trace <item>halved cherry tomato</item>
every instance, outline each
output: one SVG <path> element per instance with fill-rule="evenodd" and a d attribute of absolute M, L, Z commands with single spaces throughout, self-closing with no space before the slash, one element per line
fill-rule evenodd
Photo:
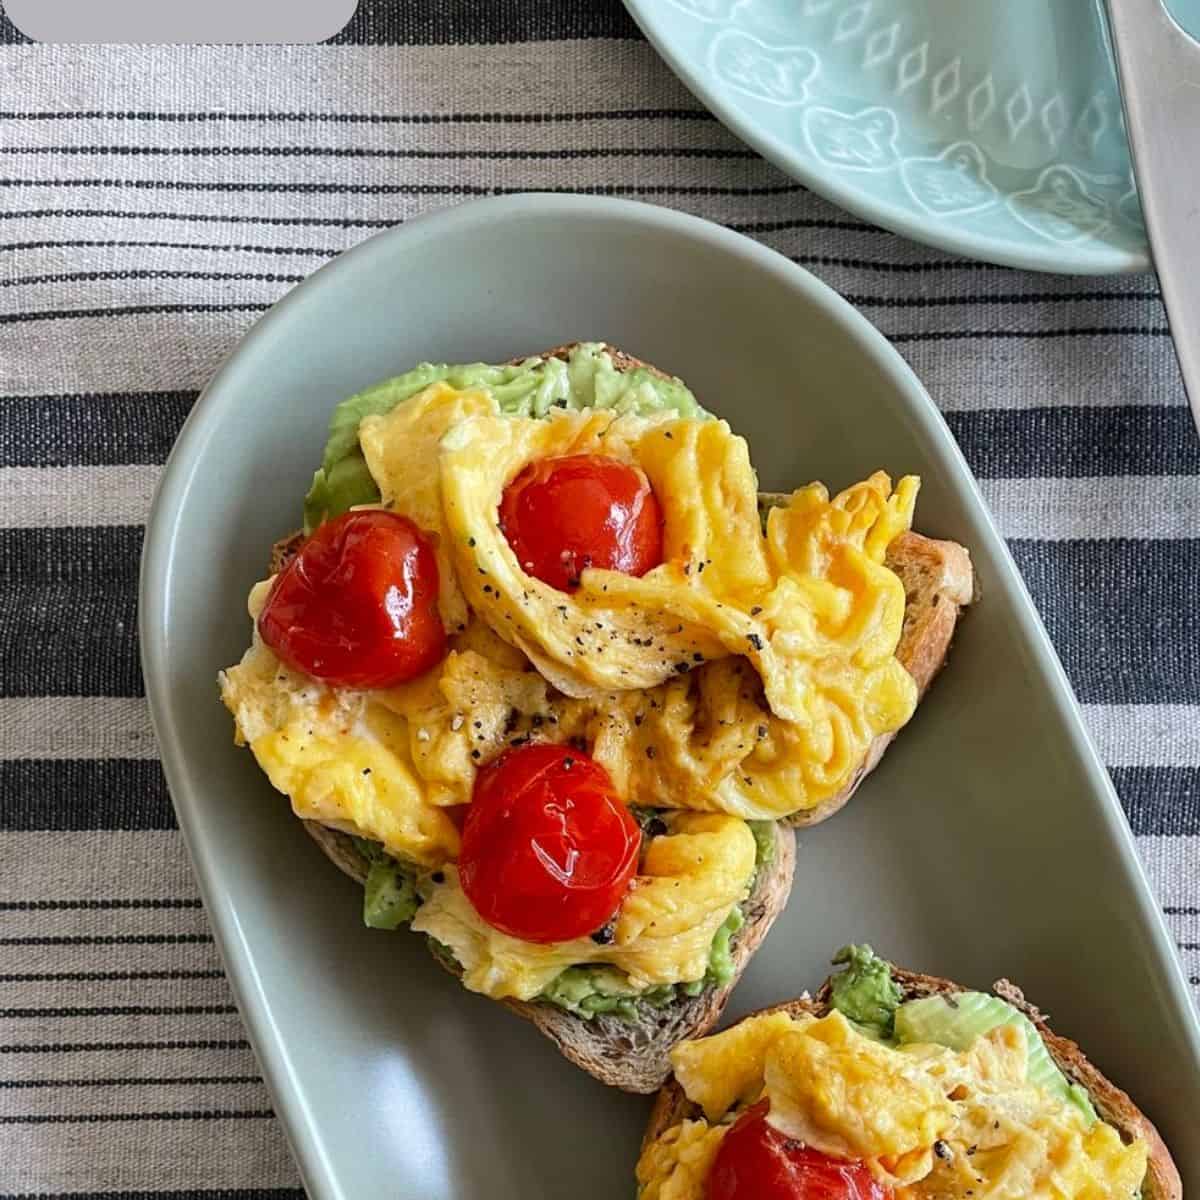
<path fill-rule="evenodd" d="M 479 771 L 463 828 L 459 868 L 463 891 L 485 922 L 512 936 L 538 943 L 565 941 L 600 931 L 615 914 L 636 871 L 641 843 L 640 828 L 615 791 L 607 772 L 589 756 L 565 746 L 537 744 L 509 750 Z"/>
<path fill-rule="evenodd" d="M 765 1120 L 770 1101 L 762 1100 L 740 1116 L 723 1139 L 707 1179 L 706 1200 L 892 1200 L 893 1190 L 875 1179 L 864 1161 L 834 1158 L 786 1137 Z"/>
<path fill-rule="evenodd" d="M 661 563 L 663 518 L 660 506 L 643 471 L 604 455 L 575 455 L 535 461 L 522 470 L 505 489 L 500 508 L 500 524 L 523 570 L 562 592 L 578 588 L 581 571 L 590 566 L 615 570 L 639 577 Z"/>
<path fill-rule="evenodd" d="M 351 511 L 320 525 L 275 580 L 257 624 L 261 637 L 286 664 L 338 687 L 384 688 L 409 680 L 434 666 L 445 655 L 446 635 L 437 610 L 439 575 L 432 545 L 409 518 L 383 510 Z"/>

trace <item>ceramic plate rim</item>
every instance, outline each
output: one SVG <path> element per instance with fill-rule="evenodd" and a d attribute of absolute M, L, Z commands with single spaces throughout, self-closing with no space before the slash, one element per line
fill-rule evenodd
<path fill-rule="evenodd" d="M 930 444 L 964 486 L 962 501 L 1000 565 L 999 583 L 1021 635 L 1035 653 L 1052 700 L 1087 779 L 1106 833 L 1115 842 L 1138 912 L 1167 986 L 1167 1001 L 1188 1018 L 1184 1024 L 1196 1062 L 1200 1063 L 1200 1034 L 1179 960 L 1152 892 L 1111 782 L 1092 744 L 1070 686 L 1015 565 L 990 518 L 968 466 L 933 401 L 903 357 L 867 319 L 820 279 L 773 250 L 701 218 L 644 203 L 611 198 L 530 193 L 471 201 L 375 235 L 331 261 L 285 295 L 249 329 L 200 394 L 182 428 L 157 487 L 147 525 L 139 581 L 139 639 L 149 707 L 171 796 L 228 978 L 269 1091 L 310 1195 L 321 1198 L 347 1197 L 325 1153 L 323 1134 L 306 1104 L 288 1050 L 264 1003 L 262 984 L 235 911 L 220 885 L 221 867 L 198 827 L 197 814 L 207 799 L 187 760 L 167 687 L 169 649 L 167 596 L 176 552 L 176 523 L 207 445 L 238 398 L 240 359 L 272 336 L 298 305 L 317 303 L 330 285 L 352 277 L 383 244 L 442 237 L 487 222 L 539 217 L 627 222 L 632 226 L 684 236 L 742 259 L 751 270 L 770 273 L 836 318 L 850 339 L 885 370 Z"/>
<path fill-rule="evenodd" d="M 662 0 L 624 0 L 625 6 L 648 41 L 682 83 L 725 127 L 781 170 L 817 194 L 854 215 L 922 244 L 970 259 L 1018 269 L 1074 276 L 1095 276 L 1138 273 L 1152 270 L 1148 248 L 1138 252 L 1093 243 L 1069 256 L 1031 241 L 1024 250 L 1011 241 L 986 234 L 965 232 L 949 222 L 940 225 L 935 218 L 922 219 L 910 211 L 815 166 L 784 139 L 779 138 L 737 108 L 707 72 L 694 66 L 677 52 L 655 10 Z"/>

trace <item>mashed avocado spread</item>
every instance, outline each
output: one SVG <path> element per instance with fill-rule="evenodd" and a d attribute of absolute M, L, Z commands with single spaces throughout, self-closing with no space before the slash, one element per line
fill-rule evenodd
<path fill-rule="evenodd" d="M 709 987 L 723 987 L 733 979 L 734 969 L 731 942 L 746 920 L 736 904 L 712 940 L 707 970 L 701 979 L 688 983 L 664 985 L 640 991 L 631 987 L 624 973 L 610 966 L 591 964 L 567 968 L 549 984 L 538 998 L 587 1019 L 606 1014 L 629 1020 L 637 1019 L 639 1006 L 663 1007 L 678 998 L 698 996 Z M 410 922 L 420 904 L 414 867 L 389 856 L 378 843 L 355 837 L 353 842 L 369 864 L 364 893 L 363 920 L 371 928 L 393 930 Z M 775 847 L 773 821 L 750 821 L 749 826 L 756 842 L 756 871 L 750 885 L 752 891 L 758 872 L 772 861 Z M 645 834 L 653 837 L 661 820 L 652 809 L 633 810 Z M 449 948 L 431 940 L 435 953 L 453 967 L 457 965 Z"/>
<path fill-rule="evenodd" d="M 867 1035 L 897 1045 L 931 1043 L 957 1051 L 966 1050 L 976 1037 L 1000 1025 L 1015 1024 L 1025 1033 L 1028 1047 L 1028 1081 L 1080 1108 L 1092 1123 L 1098 1119 L 1086 1089 L 1068 1080 L 1051 1057 L 1037 1029 L 1025 1015 L 998 996 L 970 991 L 925 996 L 906 1001 L 891 974 L 890 964 L 876 956 L 869 945 L 849 946 L 840 949 L 832 960 L 846 969 L 830 978 L 831 1004 Z"/>
<path fill-rule="evenodd" d="M 839 950 L 832 960 L 834 964 L 845 964 L 845 970 L 833 976 L 831 982 L 832 1005 L 863 1031 L 879 1039 L 888 1039 L 892 1037 L 895 1015 L 903 995 L 892 978 L 889 964 L 875 955 L 869 945 L 850 945 Z"/>
<path fill-rule="evenodd" d="M 388 414 L 399 404 L 434 383 L 442 381 L 457 389 L 480 388 L 490 391 L 503 414 L 542 419 L 554 408 L 572 410 L 599 408 L 644 415 L 670 409 L 685 417 L 705 416 L 689 389 L 678 379 L 665 379 L 642 367 L 620 372 L 600 343 L 581 343 L 572 349 L 567 359 L 532 357 L 518 364 L 490 365 L 480 363 L 457 365 L 423 363 L 399 376 L 377 384 L 340 402 L 332 414 L 323 460 L 305 502 L 305 532 L 311 532 L 318 524 L 355 506 L 379 501 L 380 496 L 358 444 L 358 425 L 367 416 Z"/>

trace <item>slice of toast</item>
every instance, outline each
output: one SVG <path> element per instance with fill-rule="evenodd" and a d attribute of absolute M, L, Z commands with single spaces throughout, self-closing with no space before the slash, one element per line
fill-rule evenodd
<path fill-rule="evenodd" d="M 632 1092 L 651 1093 L 658 1089 L 669 1074 L 668 1052 L 678 1041 L 703 1035 L 717 1023 L 734 985 L 785 904 L 790 891 L 795 857 L 794 838 L 781 826 L 776 826 L 776 847 L 772 863 L 760 871 L 753 894 L 743 905 L 746 923 L 730 943 L 735 972 L 730 984 L 658 1009 L 648 1007 L 636 1022 L 603 1015 L 586 1020 L 548 1003 L 509 1001 L 507 1006 L 536 1025 L 572 1061 L 603 1082 Z M 948 542 L 938 542 L 910 533 L 897 538 L 888 554 L 888 564 L 902 579 L 908 601 L 898 656 L 923 693 L 945 659 L 959 612 L 972 599 L 973 577 L 967 550 Z M 305 822 L 308 831 L 334 863 L 360 883 L 366 878 L 367 864 L 350 837 L 314 822 Z M 810 811 L 793 815 L 785 824 L 809 826 L 839 810 L 875 764 L 892 738 L 878 737 L 853 779 L 839 794 Z M 279 541 L 272 550 L 270 567 L 273 574 L 287 564 L 304 542 L 302 531 Z M 621 372 L 642 368 L 666 379 L 668 374 L 611 346 L 604 347 Z M 575 343 L 548 350 L 542 357 L 569 358 Z M 787 502 L 789 496 L 763 494 L 759 505 Z"/>
<path fill-rule="evenodd" d="M 1100 1117 L 1115 1128 L 1126 1142 L 1140 1135 L 1148 1146 L 1147 1172 L 1142 1187 L 1142 1200 L 1182 1200 L 1182 1185 L 1176 1165 L 1156 1128 L 1129 1097 L 1090 1062 L 1077 1044 L 1050 1029 L 1047 1017 L 1026 1000 L 1019 988 L 1003 978 L 993 985 L 993 992 L 1025 1014 L 1036 1027 L 1054 1061 L 1068 1079 L 1085 1087 Z M 642 1141 L 643 1152 L 660 1135 L 684 1119 L 694 1119 L 701 1113 L 688 1099 L 673 1077 L 658 1094 Z M 936 994 L 949 994 L 968 990 L 950 980 L 893 967 L 891 973 L 905 1000 Z M 828 978 L 814 996 L 804 996 L 748 1015 L 781 1011 L 793 1015 L 826 1016 L 831 1009 L 831 986 Z"/>
<path fill-rule="evenodd" d="M 785 904 L 791 888 L 795 856 L 794 838 L 789 829 L 776 825 L 774 855 L 760 869 L 751 895 L 741 904 L 745 923 L 730 941 L 734 972 L 729 984 L 708 989 L 695 997 L 679 999 L 662 1007 L 644 1006 L 636 1021 L 600 1014 L 589 1020 L 546 1002 L 505 1001 L 506 1007 L 531 1022 L 552 1041 L 568 1059 L 604 1083 L 631 1092 L 648 1094 L 660 1089 L 670 1072 L 668 1052 L 680 1040 L 702 1036 L 717 1023 L 733 988 Z M 350 836 L 316 822 L 305 821 L 306 829 L 326 854 L 343 871 L 361 884 L 365 880 L 369 864 Z M 454 967 L 435 951 L 436 960 L 452 972 Z"/>

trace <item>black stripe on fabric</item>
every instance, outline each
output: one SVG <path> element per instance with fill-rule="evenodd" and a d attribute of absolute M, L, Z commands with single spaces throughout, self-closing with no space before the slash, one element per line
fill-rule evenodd
<path fill-rule="evenodd" d="M 136 1041 L 131 1042 L 21 1043 L 0 1045 L 0 1054 L 39 1053 L 72 1053 L 159 1050 L 199 1049 L 204 1050 L 243 1050 L 251 1048 L 246 1039 L 195 1039 L 190 1040 Z"/>
<path fill-rule="evenodd" d="M 359 0 L 358 8 L 346 27 L 330 41 L 337 43 L 426 45 L 431 44 L 490 44 L 596 38 L 641 39 L 640 31 L 618 0 L 490 0 L 482 4 L 475 0 L 407 0 L 403 5 L 391 0 Z"/>
<path fill-rule="evenodd" d="M 1164 906 L 1163 910 L 1166 915 L 1200 915 L 1200 907 L 1194 906 Z"/>
<path fill-rule="evenodd" d="M 1144 836 L 1200 836 L 1200 767 L 1125 767 L 1113 768 L 1110 773 L 1127 813 L 1133 833 Z"/>
<path fill-rule="evenodd" d="M 89 982 L 206 980 L 224 978 L 224 971 L 217 969 L 204 970 L 113 971 L 37 972 L 0 974 L 0 983 L 53 982 Z"/>
<path fill-rule="evenodd" d="M 109 319 L 119 317 L 154 314 L 197 314 L 227 312 L 264 312 L 272 306 L 268 303 L 236 302 L 232 303 L 202 303 L 137 305 L 121 307 L 102 307 L 87 309 L 52 310 L 11 313 L 0 313 L 0 324 L 27 323 L 46 321 L 103 318 Z"/>
<path fill-rule="evenodd" d="M 193 1005 L 171 1006 L 117 1005 L 88 1007 L 0 1008 L 0 1019 L 40 1019 L 121 1016 L 181 1016 L 204 1015 L 228 1015 L 238 1012 L 234 1005 Z"/>
<path fill-rule="evenodd" d="M 222 1076 L 145 1077 L 74 1079 L 0 1080 L 0 1090 L 61 1089 L 87 1089 L 99 1087 L 144 1086 L 185 1086 L 257 1084 L 263 1082 L 260 1075 L 226 1075 Z"/>
<path fill-rule="evenodd" d="M 362 159 L 433 161 L 565 161 L 656 158 L 679 159 L 753 160 L 759 157 L 753 150 L 730 147 L 715 148 L 693 147 L 563 147 L 543 150 L 471 149 L 450 149 L 442 150 L 407 148 L 292 146 L 186 146 L 182 147 L 65 145 L 32 147 L 0 147 L 0 154 L 112 156 L 143 157 L 194 157 L 237 158 L 244 157 Z"/>
<path fill-rule="evenodd" d="M 148 240 L 118 239 L 99 240 L 75 239 L 20 242 L 0 244 L 0 251 L 35 250 L 53 248 L 115 247 L 120 248 L 168 248 L 203 251 L 261 253 L 283 255 L 306 255 L 333 257 L 343 251 L 335 248 L 295 247 L 279 247 L 238 244 L 212 244 Z"/>
<path fill-rule="evenodd" d="M 1011 546 L 1082 700 L 1099 703 L 1200 703 L 1200 604 L 1196 604 L 1196 580 L 1200 578 L 1200 539 L 1014 541 Z M 9 657 L 3 683 L 9 695 L 142 695 L 135 645 L 135 602 L 142 533 L 137 527 L 110 527 L 0 530 L 0 610 L 0 641 Z M 165 787 L 156 801 L 143 811 L 166 814 Z M 1174 646 L 1174 654 L 1163 655 L 1161 646 Z"/>
<path fill-rule="evenodd" d="M 156 760 L 132 759 L 15 759 L 0 761 L 0 794 L 10 797 L 0 812 L 0 831 L 71 831 L 135 829 L 144 830 L 176 829 L 175 817 L 160 765 Z M 123 641 L 131 644 L 132 634 Z"/>
<path fill-rule="evenodd" d="M 282 274 L 243 272 L 117 269 L 105 271 L 85 271 L 12 277 L 0 280 L 0 287 L 9 287 L 97 281 L 168 280 L 172 279 L 214 281 L 265 282 L 295 284 L 306 278 L 306 274 Z"/>
<path fill-rule="evenodd" d="M 1122 539 L 1043 542 L 1017 539 L 1010 546 L 1080 700 L 1085 703 L 1200 703 L 1200 539 Z"/>
<path fill-rule="evenodd" d="M 890 341 L 897 343 L 975 340 L 1045 340 L 1058 338 L 1136 336 L 1170 337 L 1170 329 L 1166 326 L 1129 325 L 1125 326 L 1084 326 L 1053 329 L 1038 329 L 1020 330 L 1006 329 L 984 330 L 980 329 L 970 330 L 965 329 L 915 332 L 894 332 L 886 334 Z"/>
<path fill-rule="evenodd" d="M 971 272 L 986 271 L 1002 272 L 1008 270 L 988 263 L 963 260 L 942 260 L 908 263 L 891 262 L 857 257 L 834 256 L 819 254 L 787 255 L 791 262 L 810 267 L 836 267 L 890 273 L 910 273 L 967 271 Z M 863 229 L 872 232 L 877 232 L 875 227 L 867 225 Z M 737 230 L 738 226 L 730 224 L 729 228 Z"/>
<path fill-rule="evenodd" d="M 212 934 L 190 933 L 186 934 L 122 934 L 100 935 L 36 935 L 0 937 L 0 945 L 40 946 L 131 945 L 178 945 L 213 944 Z"/>
<path fill-rule="evenodd" d="M 12 178 L 0 180 L 0 187 L 105 187 L 160 191 L 195 191 L 199 192 L 450 196 L 479 196 L 525 194 L 531 187 L 493 187 L 463 184 L 384 184 L 242 181 L 197 181 L 100 178 L 41 179 Z M 806 189 L 800 184 L 749 186 L 684 185 L 659 184 L 631 185 L 609 184 L 588 186 L 538 186 L 538 190 L 549 193 L 625 196 L 657 196 L 661 195 L 762 197 L 803 193 Z M 873 232 L 887 233 L 870 226 Z"/>
<path fill-rule="evenodd" d="M 102 899 L 0 901 L 0 911 L 127 910 L 151 910 L 198 909 L 202 907 L 202 901 L 198 898 L 175 898 L 171 899 Z"/>
<path fill-rule="evenodd" d="M 967 293 L 951 296 L 881 296 L 846 292 L 843 297 L 854 306 L 887 309 L 938 308 L 960 306 L 1022 305 L 1036 303 L 1077 303 L 1093 301 L 1159 301 L 1160 293 L 1156 290 L 1130 290 L 1097 289 L 1066 292 L 1045 291 L 1001 294 L 987 293 Z"/>
<path fill-rule="evenodd" d="M 237 1189 L 190 1189 L 186 1191 L 142 1191 L 25 1193 L 0 1195 L 0 1200 L 307 1200 L 304 1191 L 300 1189 L 241 1188 Z"/>
<path fill-rule="evenodd" d="M 247 1119 L 272 1119 L 275 1113 L 269 1109 L 218 1109 L 214 1110 L 199 1110 L 119 1113 L 65 1114 L 34 1114 L 0 1115 L 0 1125 L 90 1124 L 147 1122 L 154 1121 L 240 1120 Z"/>
<path fill-rule="evenodd" d="M 946 412 L 944 416 L 978 478 L 1053 478 L 1137 475 L 1200 475 L 1200 442 L 1196 438 L 1189 409 L 1182 404 L 1175 406 L 1064 406 L 1021 409 Z M 1114 503 L 1119 503 L 1119 481 L 1113 481 Z"/>
<path fill-rule="evenodd" d="M 0 529 L 0 645 L 4 645 L 5 669 L 0 679 L 0 693 L 9 696 L 139 696 L 144 694 L 136 645 L 136 595 L 143 530 L 138 526 L 101 526 L 34 529 Z M 131 811 L 161 813 L 164 808 L 156 796 L 147 796 L 145 806 L 128 796 Z M 45 820 L 53 820 L 50 810 L 68 800 L 64 795 L 44 804 Z M 155 777 L 148 773 L 141 777 L 151 786 Z M 0 768 L 7 771 L 22 769 L 10 763 Z"/>
<path fill-rule="evenodd" d="M 110 120 L 196 124 L 201 123 L 289 123 L 441 126 L 454 124 L 477 125 L 533 125 L 575 123 L 602 120 L 690 120 L 713 123 L 716 119 L 707 110 L 686 108 L 585 109 L 563 112 L 477 112 L 351 113 L 304 111 L 229 112 L 221 111 L 86 110 L 74 111 L 20 110 L 0 111 L 0 120 Z"/>
<path fill-rule="evenodd" d="M 1186 951 L 1191 951 L 1200 950 L 1200 942 L 1179 942 L 1177 947 L 1181 950 Z"/>
<path fill-rule="evenodd" d="M 231 215 L 184 213 L 157 210 L 143 211 L 116 209 L 28 209 L 0 213 L 0 219 L 94 218 L 115 219 L 177 220 L 191 223 L 256 224 L 287 226 L 354 228 L 383 228 L 403 224 L 399 218 L 358 219 L 339 217 L 293 217 L 250 214 Z"/>
<path fill-rule="evenodd" d="M 0 467 L 35 466 L 79 466 L 163 464 L 198 393 L 191 391 L 63 394 L 0 398 Z"/>

